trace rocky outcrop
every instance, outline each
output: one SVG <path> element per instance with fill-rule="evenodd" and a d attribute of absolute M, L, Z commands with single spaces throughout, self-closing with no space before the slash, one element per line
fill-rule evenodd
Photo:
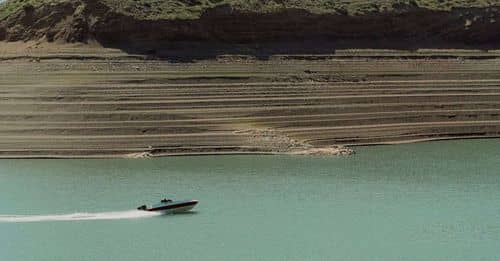
<path fill-rule="evenodd" d="M 46 38 L 50 41 L 57 39 L 63 40 L 68 42 L 81 41 L 89 35 L 84 28 L 88 27 L 85 23 L 81 24 L 81 20 L 85 18 L 81 11 L 80 5 L 75 2 L 63 2 L 55 6 L 43 5 L 37 9 L 29 4 L 0 22 L 0 31 L 4 31 L 3 38 L 8 41 L 19 41 L 36 40 Z M 0 39 L 2 39 L 2 35 L 0 32 Z"/>
<path fill-rule="evenodd" d="M 99 0 L 78 0 L 74 1 L 64 1 L 56 5 L 43 5 L 37 8 L 26 6 L 17 12 L 0 21 L 0 38 L 9 41 L 45 39 L 50 41 L 83 42 L 93 39 L 107 45 L 120 44 L 132 44 L 159 45 L 166 42 L 183 42 L 187 41 L 239 43 L 259 43 L 280 40 L 294 40 L 299 41 L 317 39 L 332 41 L 356 41 L 369 47 L 378 43 L 399 43 L 403 45 L 431 45 L 439 43 L 474 45 L 496 45 L 500 37 L 500 7 L 472 8 L 457 8 L 447 11 L 427 9 L 411 5 L 396 6 L 393 11 L 383 11 L 358 15 L 351 15 L 340 12 L 321 14 L 315 14 L 303 9 L 283 9 L 269 13 L 262 13 L 238 10 L 228 5 L 223 5 L 207 10 L 197 19 L 178 20 L 137 18 L 132 15 L 118 12 Z"/>
<path fill-rule="evenodd" d="M 234 132 L 237 134 L 246 134 L 248 139 L 247 143 L 255 147 L 261 148 L 261 150 L 270 153 L 274 153 L 296 155 L 350 155 L 354 154 L 354 150 L 341 145 L 332 145 L 316 147 L 304 141 L 294 139 L 272 128 L 251 128 L 249 129 L 241 130 Z"/>
<path fill-rule="evenodd" d="M 355 153 L 352 149 L 349 148 L 344 146 L 335 145 L 333 146 L 321 148 L 310 148 L 305 150 L 299 151 L 294 151 L 290 153 L 293 155 L 309 155 L 326 156 L 330 155 L 343 156 L 351 155 Z"/>

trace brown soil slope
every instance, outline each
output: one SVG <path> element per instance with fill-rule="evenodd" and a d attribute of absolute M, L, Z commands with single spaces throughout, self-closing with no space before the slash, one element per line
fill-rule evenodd
<path fill-rule="evenodd" d="M 73 157 L 130 155 L 135 156 L 213 153 L 264 153 L 287 152 L 303 145 L 321 147 L 341 144 L 349 145 L 409 142 L 419 140 L 500 136 L 500 55 L 496 52 L 450 51 L 408 52 L 372 51 L 342 52 L 329 56 L 274 56 L 267 60 L 230 56 L 188 63 L 174 63 L 123 57 L 121 51 L 109 52 L 100 56 L 95 53 L 88 57 L 74 49 L 60 47 L 55 58 L 49 54 L 25 58 L 4 55 L 0 65 L 0 155 L 6 157 Z"/>

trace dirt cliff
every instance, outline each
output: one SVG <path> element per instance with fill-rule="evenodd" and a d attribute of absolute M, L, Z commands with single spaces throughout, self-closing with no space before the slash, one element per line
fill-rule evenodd
<path fill-rule="evenodd" d="M 430 9 L 414 4 L 393 4 L 391 10 L 378 10 L 358 14 L 339 9 L 327 12 L 314 12 L 306 8 L 281 8 L 271 11 L 263 12 L 241 9 L 229 4 L 223 4 L 203 9 L 198 16 L 182 19 L 145 17 L 114 8 L 105 0 L 84 0 L 66 1 L 62 0 L 46 4 L 34 5 L 26 4 L 0 19 L 0 40 L 19 41 L 46 39 L 50 41 L 79 42 L 96 41 L 109 45 L 124 45 L 131 44 L 158 45 L 165 43 L 192 41 L 196 42 L 241 43 L 247 44 L 280 41 L 322 41 L 339 43 L 349 41 L 356 47 L 437 47 L 434 45 L 453 46 L 497 46 L 500 38 L 500 7 L 489 5 L 477 7 L 463 7 L 457 6 L 447 9 Z"/>

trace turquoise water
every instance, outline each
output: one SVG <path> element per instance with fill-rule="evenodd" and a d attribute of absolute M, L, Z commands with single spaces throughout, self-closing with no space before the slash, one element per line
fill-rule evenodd
<path fill-rule="evenodd" d="M 500 260 L 500 139 L 435 142 L 406 145 L 357 148 L 357 155 L 348 157 L 240 156 L 179 157 L 146 160 L 0 160 L 0 260 L 333 260 Z M 165 196 L 201 200 L 194 213 L 171 216 L 148 216 L 133 210 L 136 206 L 158 200 Z"/>

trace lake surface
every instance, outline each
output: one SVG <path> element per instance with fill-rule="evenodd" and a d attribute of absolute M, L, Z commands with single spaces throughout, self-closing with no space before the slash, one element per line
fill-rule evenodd
<path fill-rule="evenodd" d="M 143 160 L 0 160 L 0 260 L 500 260 L 500 139 L 433 142 L 407 145 L 365 147 L 357 148 L 356 156 L 340 157 L 279 156 L 225 156 L 179 157 Z M 135 211 L 135 206 L 156 201 L 165 196 L 181 199 L 199 199 L 200 203 L 192 214 L 161 216 Z"/>

